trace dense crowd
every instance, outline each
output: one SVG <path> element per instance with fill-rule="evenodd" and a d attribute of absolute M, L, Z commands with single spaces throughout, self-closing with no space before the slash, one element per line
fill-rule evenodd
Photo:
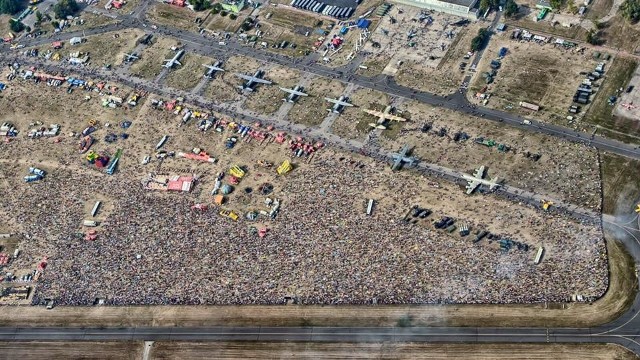
<path fill-rule="evenodd" d="M 371 161 L 356 167 L 350 160 L 324 154 L 291 173 L 276 194 L 283 199 L 282 209 L 276 220 L 262 220 L 270 230 L 264 238 L 251 234 L 249 227 L 255 224 L 242 218 L 237 223 L 221 217 L 214 209 L 204 212 L 191 210 L 196 194 L 149 193 L 138 181 L 115 177 L 93 176 L 60 168 L 50 174 L 44 182 L 31 184 L 18 196 L 9 197 L 2 205 L 2 213 L 21 224 L 26 237 L 21 245 L 26 256 L 20 260 L 31 266 L 41 256 L 49 256 L 49 263 L 32 302 L 40 303 L 46 298 L 54 298 L 62 305 L 90 305 L 99 297 L 114 305 L 141 304 L 278 304 L 291 297 L 304 304 L 487 303 L 504 303 L 566 300 L 573 294 L 599 296 L 607 287 L 607 268 L 604 245 L 598 223 L 579 225 L 563 216 L 529 217 L 515 206 L 510 211 L 497 211 L 495 222 L 542 228 L 539 239 L 548 252 L 540 265 L 533 265 L 534 250 L 501 252 L 495 243 L 472 244 L 470 238 L 460 238 L 432 228 L 404 223 L 389 204 L 406 204 L 407 193 L 413 194 L 419 186 L 420 177 L 383 174 L 384 164 Z M 80 233 L 88 202 L 97 194 L 108 194 L 114 204 L 95 242 L 85 241 Z M 380 195 L 385 198 L 370 217 L 364 214 L 364 194 L 375 189 L 385 189 Z M 4 176 L 17 182 L 20 165 L 3 168 Z M 518 234 L 503 234 L 516 239 Z"/>

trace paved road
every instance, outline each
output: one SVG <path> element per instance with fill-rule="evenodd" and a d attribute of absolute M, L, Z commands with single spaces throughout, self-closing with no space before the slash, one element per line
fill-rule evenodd
<path fill-rule="evenodd" d="M 221 340 L 284 341 L 384 341 L 469 342 L 473 343 L 490 342 L 561 342 L 584 343 L 604 342 L 620 344 L 640 355 L 640 318 L 637 311 L 640 307 L 640 296 L 637 296 L 629 311 L 610 323 L 599 327 L 582 329 L 564 328 L 353 328 L 274 328 L 266 327 L 161 328 L 76 329 L 72 328 L 0 328 L 0 341 L 54 340 L 138 340 L 217 341 Z M 516 126 L 521 126 L 522 118 L 496 110 L 472 107 L 461 94 L 445 97 L 417 91 L 397 85 L 390 78 L 384 77 L 369 78 L 324 67 L 319 65 L 247 48 L 234 42 L 229 42 L 226 47 L 215 46 L 215 42 L 195 34 L 168 28 L 158 28 L 160 33 L 179 37 L 196 51 L 210 55 L 223 55 L 230 52 L 280 64 L 318 75 L 330 77 L 388 93 L 459 111 Z M 633 158 L 640 158 L 640 153 L 637 147 L 556 126 L 533 121 L 525 129 L 587 143 L 601 149 Z M 611 217 L 604 217 L 604 228 L 621 230 L 628 235 L 623 241 L 635 260 L 640 264 L 640 233 L 635 226 L 615 224 Z M 133 26 L 143 27 L 136 17 L 124 17 L 122 23 L 86 31 L 89 35 Z M 353 151 L 365 151 L 364 144 L 338 138 L 332 134 L 318 134 L 339 145 Z M 194 105 L 211 108 L 231 116 L 238 115 L 229 109 L 213 105 L 199 96 L 190 96 Z M 131 87 L 152 87 L 141 79 L 118 79 Z M 287 124 L 289 130 L 315 135 L 314 130 Z M 75 71 L 94 77 L 118 75 L 96 73 L 89 75 L 89 70 L 75 69 Z M 25 45 L 45 44 L 53 39 L 33 39 Z M 266 121 L 257 114 L 250 113 L 240 118 Z M 375 156 L 390 156 L 382 150 L 367 149 Z M 59 40 L 65 40 L 79 34 L 67 33 L 59 36 Z M 447 176 L 456 176 L 443 167 L 440 175 Z M 156 87 L 149 90 L 163 94 L 163 90 Z M 526 198 L 533 195 L 518 193 Z M 139 17 L 142 11 L 138 11 L 134 14 Z"/>
<path fill-rule="evenodd" d="M 471 105 L 463 94 L 459 93 L 447 96 L 441 96 L 408 88 L 397 84 L 393 78 L 385 76 L 367 77 L 356 74 L 343 68 L 332 69 L 307 59 L 295 59 L 246 46 L 233 39 L 227 40 L 225 46 L 218 45 L 217 41 L 199 34 L 160 25 L 155 29 L 151 29 L 147 24 L 132 16 L 120 16 L 120 23 L 84 31 L 86 35 L 95 34 L 118 30 L 130 27 L 136 27 L 146 31 L 178 38 L 186 45 L 186 49 L 206 56 L 221 58 L 227 58 L 231 53 L 251 57 L 264 62 L 275 63 L 302 71 L 311 73 L 387 93 L 391 95 L 412 99 L 428 104 L 453 110 L 489 120 L 500 122 L 529 131 L 542 133 L 576 142 L 588 144 L 599 149 L 631 158 L 640 159 L 640 150 L 637 144 L 626 144 L 622 142 L 600 136 L 530 119 L 532 125 L 523 125 L 523 117 L 498 110 Z M 53 40 L 67 40 L 75 36 L 81 36 L 82 31 L 59 34 L 46 38 L 29 39 L 23 42 L 26 46 L 35 46 L 49 43 Z M 140 17 L 140 12 L 136 10 L 135 14 Z"/>

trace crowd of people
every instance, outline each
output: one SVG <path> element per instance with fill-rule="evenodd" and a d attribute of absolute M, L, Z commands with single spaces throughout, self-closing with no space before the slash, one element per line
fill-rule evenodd
<path fill-rule="evenodd" d="M 318 155 L 311 164 L 299 167 L 276 186 L 275 196 L 281 198 L 282 210 L 274 220 L 259 219 L 260 225 L 242 218 L 235 222 L 222 217 L 214 209 L 204 212 L 191 210 L 197 194 L 150 193 L 136 180 L 88 175 L 60 167 L 49 175 L 46 182 L 30 184 L 20 196 L 9 197 L 2 205 L 3 215 L 14 219 L 24 230 L 22 265 L 32 265 L 42 256 L 49 256 L 48 265 L 37 286 L 33 304 L 39 304 L 49 297 L 64 305 L 91 305 L 99 298 L 112 305 L 145 304 L 279 304 L 290 298 L 303 304 L 494 303 L 504 303 L 566 300 L 575 294 L 599 296 L 607 287 L 607 268 L 601 231 L 597 223 L 579 225 L 569 218 L 558 215 L 528 216 L 525 209 L 494 210 L 496 224 L 518 223 L 543 230 L 536 236 L 548 252 L 541 265 L 532 264 L 536 247 L 528 252 L 516 250 L 501 251 L 495 241 L 473 244 L 470 237 L 464 238 L 434 229 L 427 219 L 421 226 L 405 223 L 399 210 L 408 205 L 407 194 L 416 195 L 420 177 L 385 173 L 385 164 L 371 160 L 355 160 L 327 152 Z M 88 201 L 97 193 L 108 194 L 113 206 L 93 242 L 84 240 L 81 225 Z M 366 195 L 376 190 L 379 201 L 371 217 L 365 214 Z M 2 171 L 10 180 L 20 172 L 20 166 L 14 165 Z M 267 235 L 262 238 L 249 231 L 251 226 L 269 228 Z M 517 240 L 518 233 L 505 235 Z M 445 215 L 436 211 L 434 217 Z"/>

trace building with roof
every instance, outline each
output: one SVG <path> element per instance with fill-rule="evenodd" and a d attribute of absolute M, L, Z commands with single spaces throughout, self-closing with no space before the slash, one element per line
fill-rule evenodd
<path fill-rule="evenodd" d="M 423 8 L 472 19 L 476 19 L 478 16 L 478 9 L 475 7 L 479 0 L 395 0 L 396 3 Z"/>
<path fill-rule="evenodd" d="M 244 9 L 245 5 L 245 1 L 243 0 L 236 1 L 234 0 L 228 0 L 221 3 L 220 4 L 224 10 L 232 12 L 236 14 L 237 14 Z"/>

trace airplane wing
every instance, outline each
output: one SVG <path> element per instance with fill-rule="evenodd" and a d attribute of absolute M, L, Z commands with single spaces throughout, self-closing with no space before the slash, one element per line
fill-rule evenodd
<path fill-rule="evenodd" d="M 362 111 L 377 117 L 379 117 L 379 118 L 384 116 L 384 114 L 383 112 L 369 109 L 362 109 Z"/>
<path fill-rule="evenodd" d="M 212 71 L 223 71 L 225 70 L 221 68 L 216 66 L 208 65 L 204 65 L 203 63 L 203 66 Z"/>
<path fill-rule="evenodd" d="M 466 194 L 470 195 L 471 194 L 479 187 L 480 183 L 479 181 L 475 180 L 469 180 L 467 185 L 466 188 L 467 189 Z"/>
<path fill-rule="evenodd" d="M 398 157 L 394 157 L 394 162 L 392 166 L 392 170 L 397 170 L 399 167 L 401 163 L 402 159 L 400 156 L 396 156 Z"/>
<path fill-rule="evenodd" d="M 182 64 L 177 60 L 175 60 L 174 63 L 180 66 L 182 66 Z"/>
<path fill-rule="evenodd" d="M 406 121 L 406 119 L 395 115 L 388 114 L 384 114 L 384 118 L 385 118 L 392 121 L 397 121 L 401 122 Z"/>
<path fill-rule="evenodd" d="M 481 179 L 484 177 L 484 166 L 480 166 L 482 167 L 476 169 L 474 173 L 474 177 Z"/>
<path fill-rule="evenodd" d="M 290 94 L 292 94 L 298 96 L 308 96 L 308 94 L 304 93 L 303 92 L 292 89 L 291 89 L 280 87 L 281 90 Z"/>
<path fill-rule="evenodd" d="M 344 101 L 342 101 L 338 99 L 325 98 L 326 101 L 342 106 L 349 106 L 349 107 L 353 106 L 353 105 Z"/>
<path fill-rule="evenodd" d="M 264 79 L 259 78 L 255 78 L 254 76 L 253 81 L 257 83 L 268 84 L 272 84 L 272 82 Z"/>
<path fill-rule="evenodd" d="M 245 80 L 249 81 L 253 81 L 257 80 L 252 76 L 250 76 L 243 74 L 239 73 L 235 73 L 236 76 Z"/>

